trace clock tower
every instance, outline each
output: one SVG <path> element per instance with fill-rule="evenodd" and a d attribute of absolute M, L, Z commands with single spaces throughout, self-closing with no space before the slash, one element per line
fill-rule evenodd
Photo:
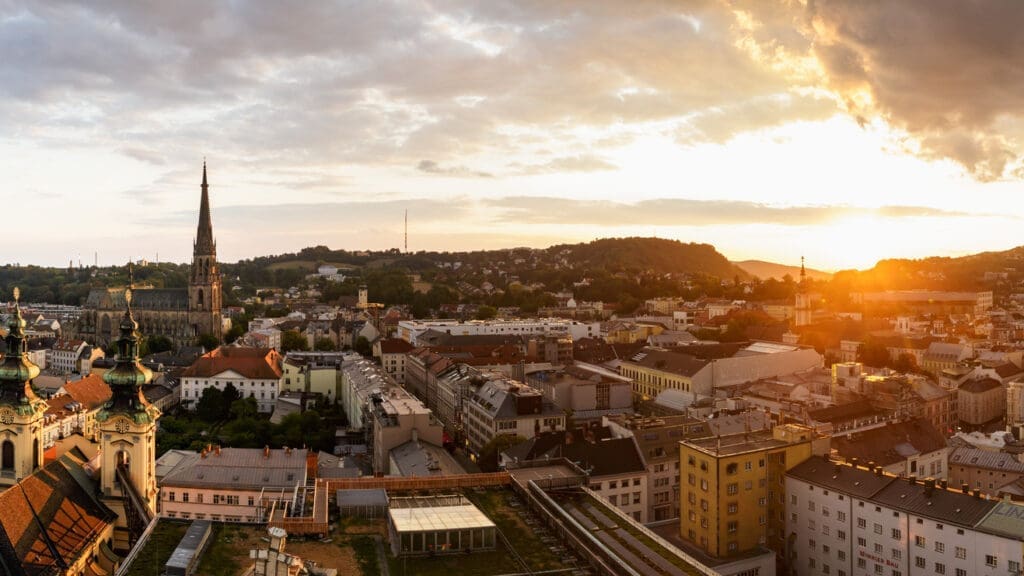
<path fill-rule="evenodd" d="M 119 325 L 120 337 L 116 342 L 117 352 L 115 367 L 104 374 L 103 379 L 111 387 L 112 397 L 101 409 L 96 418 L 100 437 L 101 463 L 101 493 L 108 506 L 119 512 L 118 529 L 128 528 L 129 545 L 156 513 L 157 491 L 155 472 L 155 441 L 156 423 L 161 411 L 146 400 L 141 388 L 152 380 L 152 372 L 141 364 L 138 357 L 139 336 L 131 308 L 132 290 L 130 286 L 125 295 L 126 308 Z"/>
<path fill-rule="evenodd" d="M 20 289 L 14 288 L 14 308 L 5 340 L 6 352 L 0 363 L 0 486 L 10 486 L 30 475 L 44 464 L 42 445 L 44 415 L 48 407 L 45 401 L 36 396 L 30 382 L 40 373 L 40 369 L 28 359 L 25 338 L 26 321 L 22 317 L 19 303 Z"/>

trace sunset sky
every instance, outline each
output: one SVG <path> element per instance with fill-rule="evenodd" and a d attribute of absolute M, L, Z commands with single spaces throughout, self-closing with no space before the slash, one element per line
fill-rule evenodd
<path fill-rule="evenodd" d="M 1024 245 L 1024 162 L 1019 151 L 1024 132 L 1024 2 L 943 0 L 882 2 L 818 0 L 810 2 L 648 0 L 618 1 L 215 2 L 208 0 L 72 2 L 0 0 L 0 199 L 6 207 L 0 263 L 66 265 L 70 260 L 109 265 L 135 258 L 188 261 L 196 222 L 203 157 L 209 164 L 214 228 L 222 261 L 298 250 L 316 244 L 348 249 L 401 248 L 404 210 L 409 210 L 409 250 L 465 250 L 586 241 L 601 237 L 641 235 L 711 243 L 733 261 L 754 258 L 826 269 L 872 266 L 878 258 L 965 254 Z"/>

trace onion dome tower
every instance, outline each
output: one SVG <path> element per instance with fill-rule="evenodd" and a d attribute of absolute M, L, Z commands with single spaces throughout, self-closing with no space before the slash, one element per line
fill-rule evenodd
<path fill-rule="evenodd" d="M 30 475 L 43 464 L 42 442 L 44 417 L 48 404 L 34 393 L 30 382 L 41 373 L 39 368 L 28 359 L 25 337 L 26 322 L 22 316 L 19 302 L 20 290 L 14 287 L 14 309 L 8 325 L 8 333 L 5 340 L 7 350 L 0 363 L 0 486 L 14 485 L 20 479 Z"/>
<path fill-rule="evenodd" d="M 152 381 L 152 372 L 141 364 L 138 355 L 140 335 L 131 310 L 132 285 L 125 292 L 125 311 L 119 325 L 120 336 L 116 343 L 117 351 L 115 367 L 104 374 L 104 382 L 110 386 L 112 396 L 96 416 L 102 456 L 101 473 L 101 490 L 104 498 L 121 498 L 121 507 L 114 502 L 107 502 L 114 509 L 125 507 L 119 517 L 119 527 L 127 526 L 133 534 L 133 518 L 137 523 L 143 511 L 131 509 L 125 502 L 138 502 L 152 518 L 156 511 L 157 491 L 155 472 L 155 441 L 156 423 L 161 411 L 144 398 L 142 387 Z M 125 482 L 130 484 L 126 493 Z"/>

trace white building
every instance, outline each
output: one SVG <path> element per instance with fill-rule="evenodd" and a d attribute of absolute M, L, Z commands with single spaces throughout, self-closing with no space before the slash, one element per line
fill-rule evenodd
<path fill-rule="evenodd" d="M 596 322 L 584 322 L 560 318 L 540 318 L 542 319 L 516 320 L 461 321 L 452 319 L 436 320 L 403 320 L 398 323 L 398 336 L 415 346 L 420 345 L 417 340 L 422 333 L 429 330 L 455 335 L 539 335 L 568 333 L 575 340 L 583 338 L 597 338 L 600 334 L 600 324 Z"/>
<path fill-rule="evenodd" d="M 788 544 L 785 559 L 795 575 L 872 576 L 989 576 L 1019 574 L 1024 555 L 1024 507 L 1015 504 L 986 500 L 977 495 L 946 489 L 944 483 L 922 482 L 913 477 L 898 478 L 886 473 L 876 466 L 874 470 L 833 462 L 816 455 L 786 473 L 787 523 Z"/>
<path fill-rule="evenodd" d="M 222 346 L 201 356 L 183 372 L 181 379 L 181 402 L 186 408 L 194 410 L 207 387 L 214 387 L 222 391 L 230 384 L 239 392 L 241 398 L 255 398 L 260 412 L 271 413 L 281 391 L 282 367 L 282 358 L 274 349 Z"/>
<path fill-rule="evenodd" d="M 66 374 L 74 372 L 78 372 L 78 360 L 83 350 L 86 348 L 87 344 L 84 340 L 74 339 L 62 339 L 55 343 L 48 356 L 46 364 L 49 370 L 57 373 Z"/>

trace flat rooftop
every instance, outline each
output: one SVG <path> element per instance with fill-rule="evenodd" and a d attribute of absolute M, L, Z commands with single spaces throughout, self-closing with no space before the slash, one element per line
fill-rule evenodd
<path fill-rule="evenodd" d="M 432 497 L 395 498 L 390 501 L 389 515 L 396 532 L 424 532 L 492 528 L 497 526 L 464 496 L 441 496 Z"/>

